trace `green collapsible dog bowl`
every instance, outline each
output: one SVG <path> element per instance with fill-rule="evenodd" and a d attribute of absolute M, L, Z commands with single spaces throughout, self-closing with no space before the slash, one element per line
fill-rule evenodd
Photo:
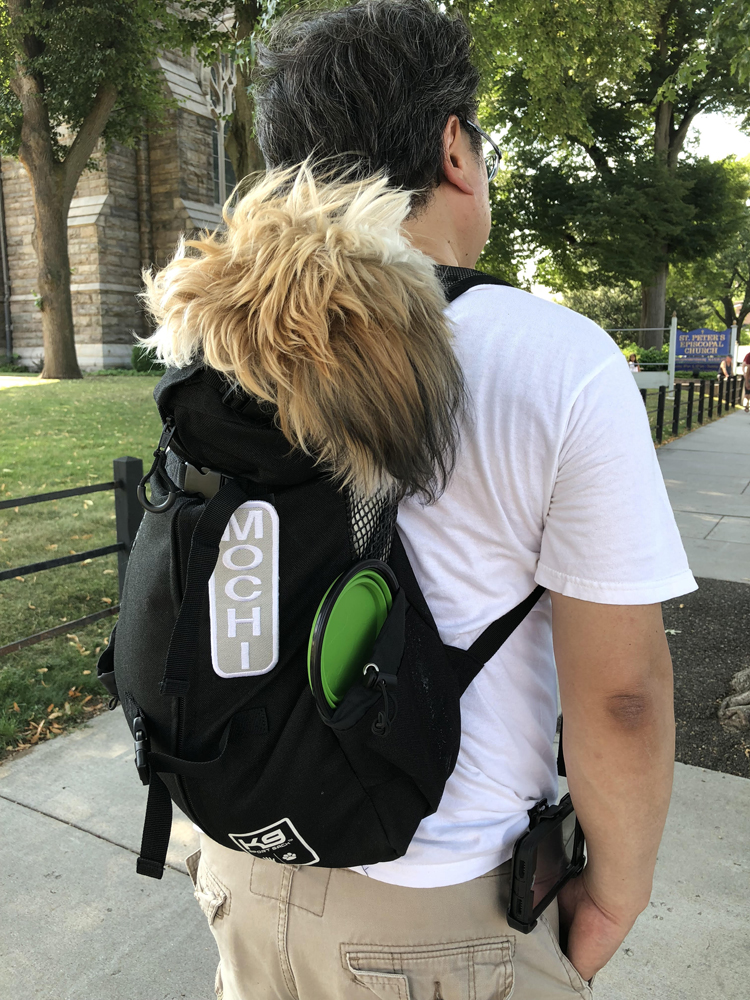
<path fill-rule="evenodd" d="M 308 648 L 308 676 L 310 685 L 319 707 L 325 703 L 329 709 L 335 709 L 351 686 L 362 680 L 364 668 L 369 661 L 375 640 L 389 613 L 399 585 L 390 567 L 378 560 L 365 560 L 356 564 L 329 587 L 318 608 L 312 626 Z"/>

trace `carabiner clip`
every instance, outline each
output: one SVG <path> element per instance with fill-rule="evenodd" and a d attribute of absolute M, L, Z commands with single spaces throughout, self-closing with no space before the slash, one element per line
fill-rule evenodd
<path fill-rule="evenodd" d="M 137 497 L 142 507 L 147 511 L 154 513 L 165 512 L 172 507 L 180 491 L 166 472 L 166 450 L 176 429 L 171 419 L 169 417 L 163 427 L 162 434 L 154 454 L 154 461 L 150 469 L 142 479 L 137 488 Z M 153 504 L 148 499 L 146 493 L 146 485 L 157 469 L 161 469 L 164 477 L 175 490 L 170 489 L 164 502 L 160 505 Z"/>

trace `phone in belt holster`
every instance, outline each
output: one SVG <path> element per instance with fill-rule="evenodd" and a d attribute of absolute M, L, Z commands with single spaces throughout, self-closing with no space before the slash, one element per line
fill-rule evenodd
<path fill-rule="evenodd" d="M 546 799 L 541 800 L 529 812 L 529 830 L 518 839 L 514 847 L 511 868 L 511 887 L 507 913 L 508 925 L 523 933 L 530 933 L 537 924 L 538 917 L 553 900 L 566 882 L 582 872 L 585 862 L 583 832 L 576 816 L 570 796 L 566 794 L 557 805 L 548 805 Z"/>

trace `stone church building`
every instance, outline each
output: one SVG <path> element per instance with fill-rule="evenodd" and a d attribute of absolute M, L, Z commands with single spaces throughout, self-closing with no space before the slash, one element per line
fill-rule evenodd
<path fill-rule="evenodd" d="M 97 169 L 82 173 L 69 211 L 68 226 L 72 299 L 78 361 L 82 370 L 130 366 L 134 335 L 147 332 L 146 318 L 136 296 L 142 287 L 140 274 L 143 267 L 162 266 L 172 253 L 181 234 L 221 225 L 221 206 L 236 184 L 232 165 L 224 151 L 224 122 L 221 116 L 232 110 L 234 79 L 229 59 L 208 69 L 194 59 L 171 52 L 158 60 L 167 86 L 180 108 L 168 113 L 167 126 L 157 134 L 145 135 L 134 150 L 116 144 L 106 153 L 101 147 L 95 157 Z M 4 269 L 5 342 L 28 368 L 40 367 L 42 352 L 41 318 L 36 287 L 37 264 L 32 243 L 34 217 L 30 181 L 21 163 L 11 158 L 2 157 L 2 179 L 6 257 Z"/>

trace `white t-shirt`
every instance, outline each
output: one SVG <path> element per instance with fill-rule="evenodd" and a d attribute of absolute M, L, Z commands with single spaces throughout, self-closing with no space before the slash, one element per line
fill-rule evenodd
<path fill-rule="evenodd" d="M 479 285 L 459 297 L 447 311 L 455 327 L 455 345 L 472 399 L 472 412 L 462 428 L 460 451 L 454 474 L 440 501 L 427 508 L 413 501 L 402 504 L 397 523 L 413 568 L 445 642 L 466 649 L 486 626 L 522 601 L 539 584 L 563 595 L 598 603 L 620 605 L 657 603 L 695 589 L 658 466 L 645 409 L 625 358 L 606 332 L 576 313 L 513 288 Z M 511 856 L 513 843 L 527 827 L 527 810 L 540 799 L 557 800 L 557 773 L 553 749 L 557 703 L 549 595 L 545 597 L 473 681 L 462 698 L 462 740 L 457 764 L 436 812 L 422 821 L 406 854 L 396 861 L 354 869 L 384 882 L 413 887 L 435 887 L 463 882 L 488 872 Z M 528 355 L 539 359 L 538 372 L 529 373 Z"/>

